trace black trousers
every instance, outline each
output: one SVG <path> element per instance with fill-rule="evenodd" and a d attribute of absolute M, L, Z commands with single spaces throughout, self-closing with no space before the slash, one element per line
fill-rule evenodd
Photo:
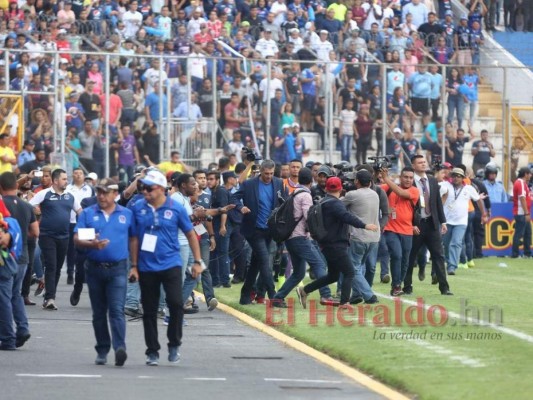
<path fill-rule="evenodd" d="M 256 228 L 253 236 L 246 238 L 252 249 L 252 258 L 250 266 L 246 274 L 244 283 L 241 289 L 241 293 L 240 304 L 250 304 L 250 296 L 259 274 L 259 276 L 262 284 L 265 288 L 269 298 L 273 300 L 275 293 L 275 289 L 272 272 L 272 264 L 270 261 L 270 247 L 271 237 L 268 231 L 269 230 Z"/>
<path fill-rule="evenodd" d="M 445 263 L 442 238 L 440 231 L 434 228 L 433 222 L 430 217 L 429 219 L 421 219 L 420 231 L 420 235 L 413 235 L 412 247 L 409 259 L 408 269 L 404 281 L 404 287 L 408 288 L 412 288 L 412 278 L 414 265 L 417 263 L 417 256 L 422 244 L 425 244 L 430 252 L 432 261 L 432 270 L 435 271 L 439 284 L 439 290 L 443 293 L 450 289 L 446 277 Z"/>
<path fill-rule="evenodd" d="M 67 275 L 73 277 L 76 266 L 76 249 L 73 238 L 74 234 L 74 229 L 76 224 L 71 223 L 69 227 L 69 240 L 67 254 L 66 259 L 67 257 Z M 80 268 L 84 268 L 82 264 Z"/>
<path fill-rule="evenodd" d="M 63 239 L 59 239 L 48 236 L 41 235 L 39 239 L 39 245 L 41 249 L 41 255 L 44 269 L 45 285 L 45 300 L 55 299 L 57 286 L 61 273 L 61 269 L 64 262 L 68 247 L 68 237 Z"/>
<path fill-rule="evenodd" d="M 476 208 L 473 223 L 473 229 L 474 251 L 474 258 L 482 258 L 483 256 L 482 248 L 485 242 L 485 226 L 482 222 L 482 218 L 481 211 Z"/>
<path fill-rule="evenodd" d="M 232 258 L 235 266 L 234 277 L 241 279 L 239 280 L 244 280 L 245 275 L 246 271 L 246 261 L 247 255 L 244 247 L 245 241 L 244 237 L 240 231 L 240 224 L 235 225 L 231 233 L 230 240 L 230 248 L 229 255 L 231 260 Z"/>
<path fill-rule="evenodd" d="M 343 304 L 349 302 L 354 274 L 354 270 L 351 257 L 349 253 L 349 248 L 337 246 L 335 247 L 325 247 L 321 250 L 327 262 L 327 274 L 313 281 L 304 287 L 305 293 L 310 293 L 322 287 L 338 281 L 340 273 L 344 274 L 341 289 L 341 296 L 340 303 Z"/>
<path fill-rule="evenodd" d="M 168 347 L 176 347 L 181 346 L 183 317 L 182 275 L 180 266 L 161 271 L 153 272 L 139 272 L 139 281 L 144 312 L 143 317 L 143 322 L 145 341 L 147 347 L 146 354 L 157 353 L 161 348 L 158 339 L 157 317 L 160 295 L 160 287 L 163 286 L 166 296 L 166 301 L 169 312 L 169 324 L 167 329 Z"/>

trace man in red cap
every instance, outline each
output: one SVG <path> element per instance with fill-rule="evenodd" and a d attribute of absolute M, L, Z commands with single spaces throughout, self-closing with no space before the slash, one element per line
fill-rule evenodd
<path fill-rule="evenodd" d="M 304 287 L 298 287 L 297 294 L 301 304 L 305 309 L 307 295 L 312 292 L 324 286 L 328 285 L 337 281 L 341 272 L 343 276 L 340 305 L 344 305 L 349 304 L 354 270 L 349 252 L 349 237 L 348 224 L 357 228 L 374 231 L 378 231 L 379 227 L 373 224 L 366 224 L 347 210 L 345 206 L 339 198 L 342 190 L 342 183 L 339 177 L 330 177 L 326 183 L 326 190 L 327 194 L 322 202 L 322 213 L 324 226 L 328 229 L 327 236 L 318 243 L 325 258 L 328 266 L 328 271 L 327 275 L 315 280 Z"/>

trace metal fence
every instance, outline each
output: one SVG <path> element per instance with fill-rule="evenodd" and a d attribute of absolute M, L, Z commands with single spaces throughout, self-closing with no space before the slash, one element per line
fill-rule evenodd
<path fill-rule="evenodd" d="M 150 83 L 150 87 L 157 83 L 163 89 L 158 98 L 158 115 L 152 116 L 160 134 L 160 155 L 162 159 L 168 159 L 172 150 L 182 150 L 184 160 L 204 168 L 208 162 L 213 161 L 222 153 L 222 144 L 231 138 L 227 135 L 222 135 L 224 109 L 221 95 L 224 79 L 221 68 L 225 62 L 233 66 L 231 74 L 232 79 L 242 71 L 248 71 L 242 78 L 247 78 L 241 92 L 248 95 L 250 102 L 244 111 L 254 140 L 256 131 L 266 143 L 264 157 L 271 157 L 269 140 L 276 135 L 277 127 L 272 126 L 273 121 L 271 101 L 264 102 L 258 97 L 264 92 L 272 99 L 277 78 L 281 78 L 290 68 L 285 69 L 286 64 L 301 63 L 301 70 L 314 63 L 309 61 L 248 59 L 238 53 L 233 57 L 206 58 L 209 79 L 213 82 L 208 94 L 214 99 L 207 107 L 203 104 L 203 118 L 195 122 L 191 115 L 176 116 L 174 112 L 181 101 L 191 105 L 193 88 L 197 83 L 189 67 L 192 57 L 157 55 L 121 55 L 143 67 L 133 72 L 138 73 L 148 67 L 151 60 L 159 59 L 159 69 Z M 360 63 L 333 60 L 320 63 L 323 73 L 317 93 L 325 98 L 324 114 L 325 128 L 324 140 L 315 140 L 310 156 L 321 161 L 338 161 L 339 154 L 336 150 L 336 130 L 339 121 L 338 92 L 346 82 L 346 66 L 358 67 L 362 73 L 357 83 L 358 87 L 369 87 L 375 79 L 380 89 L 381 106 L 375 118 L 386 121 L 379 144 L 384 155 L 387 150 L 387 140 L 391 140 L 391 132 L 395 123 L 387 106 L 390 95 L 388 76 L 394 64 L 379 63 L 363 52 Z M 508 89 L 513 76 L 524 71 L 524 67 L 484 64 L 479 69 L 482 83 L 479 87 L 478 116 L 472 129 L 477 135 L 481 129 L 487 129 L 496 143 L 497 155 L 495 161 L 502 167 L 511 154 L 510 144 L 513 139 L 507 101 L 513 102 L 513 97 L 516 91 Z M 65 105 L 64 90 L 55 90 L 62 87 L 60 67 L 61 52 L 49 52 L 52 56 L 49 68 L 52 72 L 48 90 L 34 91 L 31 84 L 22 85 L 21 90 L 14 91 L 5 86 L 0 94 L 23 96 L 26 102 L 32 96 L 39 99 L 39 107 L 47 107 L 54 134 L 54 151 L 65 154 Z M 119 83 L 114 73 L 119 53 L 92 53 L 70 52 L 70 56 L 81 54 L 102 64 L 103 87 L 102 92 L 104 100 L 109 99 L 112 83 Z M 437 110 L 444 127 L 448 121 L 448 111 L 446 79 L 442 79 L 439 95 L 440 100 Z M 168 62 L 176 62 L 186 70 L 187 78 L 185 86 L 179 84 L 177 76 L 166 76 Z M 12 66 L 20 50 L 3 49 L 2 58 L 6 66 Z M 107 147 L 113 135 L 113 128 L 104 123 L 102 131 Z M 14 70 L 5 67 L 0 73 L 8 84 L 14 77 Z M 438 65 L 440 74 L 446 78 L 454 65 Z M 420 118 L 414 118 L 415 136 L 419 137 L 423 130 Z M 109 121 L 109 109 L 105 108 L 103 119 Z M 470 149 L 468 144 L 464 151 L 466 160 Z M 109 152 L 106 152 L 106 166 L 109 166 Z M 24 123 L 31 123 L 27 112 Z M 505 180 L 507 185 L 511 176 L 509 171 Z M 144 109 L 139 107 L 140 115 L 144 115 Z M 442 154 L 445 159 L 444 137 Z M 457 125 L 457 120 L 452 118 L 451 123 Z M 467 124 L 463 122 L 463 128 L 468 130 Z M 524 135 L 526 142 L 531 139 Z M 145 91 L 142 100 L 148 95 Z"/>

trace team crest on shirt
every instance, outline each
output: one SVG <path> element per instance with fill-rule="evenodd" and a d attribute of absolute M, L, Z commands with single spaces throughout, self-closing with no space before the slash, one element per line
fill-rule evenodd
<path fill-rule="evenodd" d="M 94 221 L 99 221 L 99 216 L 97 215 L 96 214 L 93 218 Z"/>
<path fill-rule="evenodd" d="M 69 200 L 70 196 L 68 193 L 64 195 L 64 199 L 67 200 Z"/>
<path fill-rule="evenodd" d="M 140 212 L 141 215 L 146 215 L 147 212 L 146 209 L 141 209 Z"/>
<path fill-rule="evenodd" d="M 173 214 L 171 210 L 166 210 L 164 213 L 164 218 L 167 219 L 171 219 Z"/>
<path fill-rule="evenodd" d="M 118 219 L 119 221 L 119 223 L 124 224 L 126 223 L 126 217 L 124 215 L 120 215 Z"/>

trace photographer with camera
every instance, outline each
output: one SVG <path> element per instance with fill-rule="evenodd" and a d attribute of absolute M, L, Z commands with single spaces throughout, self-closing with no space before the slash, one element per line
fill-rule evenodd
<path fill-rule="evenodd" d="M 432 276 L 436 276 L 441 294 L 446 295 L 453 295 L 450 291 L 446 276 L 445 265 L 442 242 L 442 235 L 447 232 L 446 218 L 444 212 L 438 183 L 436 179 L 426 174 L 427 166 L 427 161 L 423 155 L 416 155 L 410 160 L 414 170 L 415 185 L 419 192 L 421 207 L 421 214 L 420 227 L 413 227 L 418 233 L 413 236 L 413 240 L 407 272 L 404 281 L 403 293 L 410 294 L 413 292 L 412 281 L 413 270 L 419 250 L 425 245 L 431 254 L 432 266 Z M 425 280 L 425 274 L 424 267 L 420 266 L 418 276 L 420 281 Z"/>
<path fill-rule="evenodd" d="M 245 180 L 251 177 L 254 177 L 260 167 L 256 163 L 256 161 L 261 159 L 261 157 L 257 156 L 255 152 L 252 148 L 248 147 L 243 147 L 241 150 L 241 157 L 246 167 L 239 176 L 238 180 L 238 184 L 242 184 Z"/>
<path fill-rule="evenodd" d="M 414 205 L 418 202 L 419 196 L 419 192 L 417 188 L 413 187 L 414 177 L 414 170 L 410 167 L 405 167 L 401 170 L 399 187 L 390 177 L 387 168 L 383 168 L 379 171 L 378 176 L 383 183 L 382 188 L 388 195 L 389 205 L 389 220 L 384 229 L 384 234 L 390 256 L 390 264 L 392 276 L 391 293 L 392 296 L 398 296 L 402 295 L 401 285 L 406 275 L 411 248 L 414 229 L 413 225 Z"/>
<path fill-rule="evenodd" d="M 317 174 L 317 181 L 316 185 L 311 188 L 311 195 L 313 199 L 314 205 L 319 201 L 326 196 L 326 182 L 328 178 L 334 176 L 333 172 L 329 166 L 325 165 L 321 165 L 318 169 Z"/>

